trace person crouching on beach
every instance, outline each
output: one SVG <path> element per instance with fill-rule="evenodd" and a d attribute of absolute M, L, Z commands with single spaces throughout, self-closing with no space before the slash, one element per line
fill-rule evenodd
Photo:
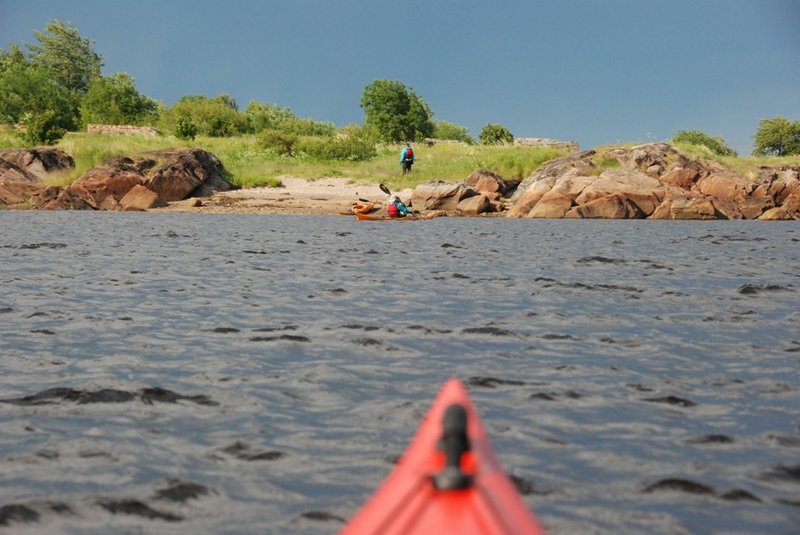
<path fill-rule="evenodd" d="M 411 211 L 404 205 L 396 195 L 392 195 L 389 200 L 387 206 L 387 215 L 392 218 L 397 218 L 404 217 L 408 215 L 411 215 Z"/>

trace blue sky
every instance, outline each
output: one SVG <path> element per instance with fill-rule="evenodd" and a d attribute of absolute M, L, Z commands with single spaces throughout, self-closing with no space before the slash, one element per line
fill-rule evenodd
<path fill-rule="evenodd" d="M 399 80 L 409 86 L 429 104 L 437 118 L 466 126 L 475 137 L 486 123 L 501 123 L 519 137 L 547 137 L 577 141 L 585 148 L 624 141 L 666 141 L 678 130 L 698 129 L 721 137 L 741 154 L 749 154 L 759 120 L 779 115 L 800 121 L 800 1 L 796 0 L 406 0 L 402 2 L 379 0 L 0 0 L 0 47 L 35 42 L 33 31 L 43 29 L 49 18 L 72 22 L 82 35 L 95 40 L 95 50 L 104 56 L 104 74 L 125 71 L 133 76 L 140 92 L 169 105 L 185 94 L 231 94 L 243 109 L 250 100 L 287 106 L 299 116 L 334 122 L 338 126 L 364 121 L 359 101 L 363 88 L 375 79 Z"/>

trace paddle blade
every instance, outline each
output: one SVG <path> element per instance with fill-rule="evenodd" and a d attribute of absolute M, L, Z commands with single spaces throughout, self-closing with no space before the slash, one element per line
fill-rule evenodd
<path fill-rule="evenodd" d="M 382 191 L 388 195 L 391 195 L 391 193 L 389 189 L 385 185 L 381 183 L 379 186 Z"/>

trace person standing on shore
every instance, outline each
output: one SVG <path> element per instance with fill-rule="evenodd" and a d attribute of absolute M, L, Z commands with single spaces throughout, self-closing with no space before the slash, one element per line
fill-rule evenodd
<path fill-rule="evenodd" d="M 404 175 L 411 171 L 411 168 L 414 162 L 414 152 L 409 143 L 408 142 L 401 152 L 401 156 L 400 160 Z"/>

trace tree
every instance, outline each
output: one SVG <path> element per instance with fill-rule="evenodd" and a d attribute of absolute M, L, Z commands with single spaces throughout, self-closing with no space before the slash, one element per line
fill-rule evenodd
<path fill-rule="evenodd" d="M 29 144 L 52 143 L 58 139 L 68 130 L 75 129 L 78 123 L 80 100 L 87 91 L 92 80 L 99 77 L 102 58 L 92 48 L 93 40 L 81 38 L 76 28 L 56 20 L 50 20 L 42 32 L 34 32 L 39 45 L 26 44 L 30 54 L 26 56 L 15 43 L 8 52 L 0 51 L 0 122 L 11 124 L 21 123 L 27 127 L 26 140 Z"/>
<path fill-rule="evenodd" d="M 100 77 L 93 80 L 81 102 L 80 111 L 83 123 L 118 124 L 143 124 L 155 121 L 158 115 L 158 104 L 153 100 L 140 94 L 135 87 L 134 80 L 126 73 L 120 72 L 107 77 Z"/>
<path fill-rule="evenodd" d="M 14 66 L 14 65 L 27 64 L 28 61 L 21 49 L 16 44 L 12 44 L 8 52 L 0 48 L 0 73 L 2 73 Z"/>
<path fill-rule="evenodd" d="M 489 145 L 492 144 L 509 143 L 513 142 L 514 138 L 513 134 L 505 127 L 499 124 L 486 124 L 481 130 L 479 137 L 481 143 Z"/>
<path fill-rule="evenodd" d="M 69 23 L 65 24 L 57 20 L 49 20 L 43 32 L 33 31 L 40 45 L 26 44 L 31 53 L 31 59 L 34 64 L 51 72 L 54 76 L 57 82 L 67 89 L 81 95 L 85 94 L 94 78 L 99 77 L 102 65 L 102 56 L 97 54 L 92 48 L 94 40 L 81 37 L 77 29 Z"/>
<path fill-rule="evenodd" d="M 430 137 L 433 132 L 432 112 L 427 104 L 409 88 L 399 81 L 385 80 L 375 80 L 364 88 L 360 104 L 366 115 L 365 120 L 366 125 L 375 129 L 383 141 L 394 142 L 410 140 L 415 140 L 420 137 Z"/>
<path fill-rule="evenodd" d="M 713 137 L 698 130 L 693 130 L 689 131 L 681 130 L 675 134 L 671 141 L 674 143 L 684 143 L 694 145 L 704 146 L 711 150 L 714 154 L 721 156 L 737 156 L 736 152 L 725 144 L 724 139 L 720 136 Z"/>
<path fill-rule="evenodd" d="M 54 80 L 50 72 L 26 62 L 17 62 L 0 73 L 0 122 L 7 124 L 21 124 L 27 127 L 25 138 L 29 144 L 50 144 L 61 138 L 67 130 L 75 128 L 75 117 L 72 111 L 75 106 L 74 96 Z"/>
<path fill-rule="evenodd" d="M 754 137 L 755 147 L 753 153 L 755 155 L 764 155 L 783 156 L 800 154 L 800 121 L 791 121 L 781 116 L 770 119 L 764 119 L 760 121 L 758 130 Z"/>

